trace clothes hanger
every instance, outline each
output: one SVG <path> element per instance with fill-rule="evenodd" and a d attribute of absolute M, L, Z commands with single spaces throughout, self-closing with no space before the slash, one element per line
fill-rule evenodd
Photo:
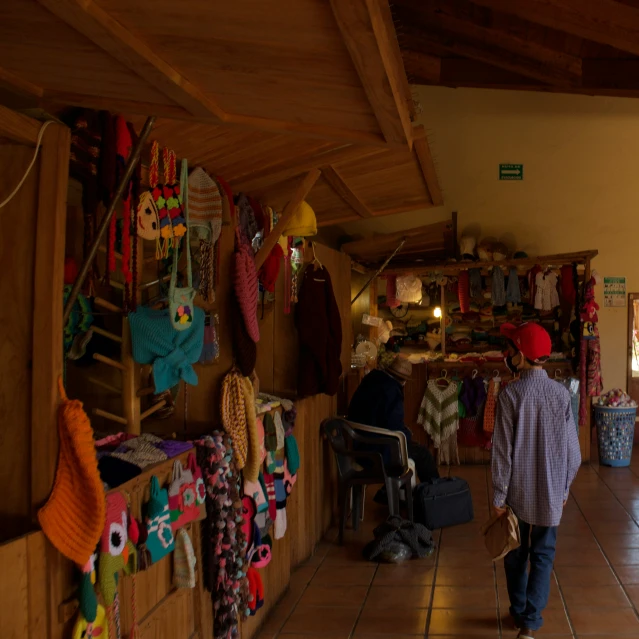
<path fill-rule="evenodd" d="M 493 374 L 493 382 L 498 383 L 502 382 L 501 381 L 501 377 L 499 371 L 496 369 L 494 369 Z"/>
<path fill-rule="evenodd" d="M 312 249 L 313 260 L 312 260 L 311 264 L 314 268 L 314 272 L 317 269 L 323 269 L 323 266 L 318 258 L 317 258 L 315 250 L 315 242 L 310 241 L 310 245 Z M 314 281 L 319 282 L 325 282 L 325 279 L 314 277 Z"/>
<path fill-rule="evenodd" d="M 450 381 L 447 376 L 447 370 L 442 368 L 440 376 L 436 381 L 436 385 L 441 388 L 446 388 L 450 385 Z"/>
<path fill-rule="evenodd" d="M 474 369 L 472 372 L 472 380 L 474 380 L 477 376 L 479 373 L 478 369 Z"/>

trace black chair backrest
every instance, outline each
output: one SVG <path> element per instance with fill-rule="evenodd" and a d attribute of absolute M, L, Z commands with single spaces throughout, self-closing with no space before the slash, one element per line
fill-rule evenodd
<path fill-rule="evenodd" d="M 354 432 L 346 420 L 338 418 L 328 418 L 322 424 L 322 429 L 328 440 L 335 454 L 337 462 L 339 474 L 343 476 L 349 473 L 353 468 L 353 458 L 352 460 Z"/>

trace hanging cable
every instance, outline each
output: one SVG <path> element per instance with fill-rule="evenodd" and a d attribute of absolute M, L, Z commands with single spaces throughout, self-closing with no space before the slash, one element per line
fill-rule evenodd
<path fill-rule="evenodd" d="M 34 154 L 30 163 L 24 175 L 14 190 L 5 200 L 0 203 L 0 208 L 6 206 L 17 193 L 27 178 L 35 162 L 44 132 L 48 125 L 54 122 L 54 120 L 49 120 L 44 122 L 38 134 Z"/>

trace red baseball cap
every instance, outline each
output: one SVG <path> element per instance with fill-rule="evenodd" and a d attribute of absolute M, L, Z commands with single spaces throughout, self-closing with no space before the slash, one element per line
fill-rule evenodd
<path fill-rule="evenodd" d="M 528 322 L 518 326 L 508 323 L 501 325 L 501 334 L 510 339 L 523 354 L 528 359 L 536 362 L 541 358 L 550 356 L 552 348 L 551 338 L 546 330 L 538 324 L 532 322 Z"/>

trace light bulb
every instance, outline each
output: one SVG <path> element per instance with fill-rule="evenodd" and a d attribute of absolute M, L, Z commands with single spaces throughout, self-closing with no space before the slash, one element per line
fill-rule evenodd
<path fill-rule="evenodd" d="M 434 309 L 434 317 L 437 318 L 441 318 L 442 316 L 442 310 L 439 306 Z"/>

